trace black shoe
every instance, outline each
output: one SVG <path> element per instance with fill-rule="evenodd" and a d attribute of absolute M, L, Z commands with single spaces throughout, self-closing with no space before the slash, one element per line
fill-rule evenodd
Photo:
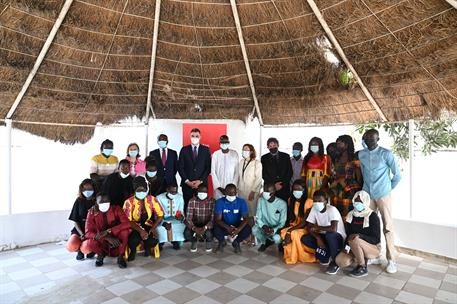
<path fill-rule="evenodd" d="M 103 265 L 104 257 L 103 255 L 97 255 L 96 261 L 95 264 L 96 267 L 101 267 Z"/>
<path fill-rule="evenodd" d="M 119 267 L 120 268 L 122 269 L 127 267 L 127 264 L 123 256 L 119 256 L 117 260 L 117 263 Z"/>
<path fill-rule="evenodd" d="M 280 254 L 284 254 L 284 248 L 282 243 L 281 243 L 279 244 L 278 245 L 278 251 Z"/>
<path fill-rule="evenodd" d="M 267 248 L 273 244 L 274 244 L 274 242 L 268 239 L 267 239 L 264 245 L 263 243 L 259 248 L 258 251 L 260 252 L 264 252 Z"/>
<path fill-rule="evenodd" d="M 136 256 L 136 250 L 131 250 L 129 255 L 128 258 L 129 263 L 130 261 L 134 261 Z"/>
<path fill-rule="evenodd" d="M 180 250 L 180 246 L 179 242 L 172 242 L 173 248 L 175 250 Z"/>
<path fill-rule="evenodd" d="M 88 254 L 87 253 L 86 258 L 91 259 L 93 259 L 95 257 L 95 253 L 93 252 L 92 252 Z"/>
<path fill-rule="evenodd" d="M 214 253 L 218 252 L 223 253 L 225 245 L 226 245 L 225 241 L 219 241 L 217 246 L 215 247 L 214 247 L 213 251 Z"/>
<path fill-rule="evenodd" d="M 327 274 L 332 275 L 337 274 L 337 273 L 339 269 L 339 267 L 333 260 L 329 265 L 326 271 Z"/>
<path fill-rule="evenodd" d="M 79 261 L 84 259 L 84 254 L 80 251 L 79 250 L 76 256 L 76 260 L 77 260 Z"/>
<path fill-rule="evenodd" d="M 234 249 L 234 253 L 239 254 L 241 253 L 241 250 L 240 243 L 236 241 L 234 241 L 233 240 L 232 245 Z"/>
<path fill-rule="evenodd" d="M 349 275 L 352 277 L 357 277 L 355 278 L 363 277 L 368 275 L 367 267 L 365 266 L 358 265 L 355 269 L 351 271 Z"/>

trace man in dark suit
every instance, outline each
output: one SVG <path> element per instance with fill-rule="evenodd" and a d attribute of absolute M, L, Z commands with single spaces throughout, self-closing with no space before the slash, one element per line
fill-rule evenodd
<path fill-rule="evenodd" d="M 150 157 L 153 157 L 157 166 L 157 174 L 164 179 L 164 190 L 170 185 L 177 185 L 176 176 L 177 171 L 178 173 L 178 159 L 177 152 L 171 149 L 167 148 L 168 142 L 168 137 L 164 134 L 160 134 L 158 137 L 158 144 L 159 148 L 152 151 L 149 154 Z"/>
<path fill-rule="evenodd" d="M 184 198 L 185 208 L 184 210 L 187 212 L 187 206 L 189 201 L 196 192 L 199 185 L 201 184 L 208 185 L 208 177 L 211 171 L 211 154 L 209 148 L 200 144 L 201 131 L 198 128 L 192 129 L 190 134 L 191 138 L 191 144 L 182 148 L 179 155 L 179 166 L 178 170 L 181 177 L 181 184 Z"/>
<path fill-rule="evenodd" d="M 292 177 L 293 173 L 289 155 L 283 152 L 278 151 L 279 145 L 279 141 L 275 138 L 269 138 L 267 142 L 267 146 L 270 152 L 266 154 L 261 157 L 262 169 L 262 176 L 265 183 L 274 183 L 276 191 L 276 196 L 282 199 L 287 202 L 289 198 L 290 192 L 290 181 Z"/>

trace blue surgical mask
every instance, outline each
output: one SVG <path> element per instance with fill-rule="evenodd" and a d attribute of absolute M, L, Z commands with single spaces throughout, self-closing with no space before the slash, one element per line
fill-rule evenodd
<path fill-rule="evenodd" d="M 262 194 L 262 195 L 265 200 L 269 200 L 271 197 L 271 193 L 269 192 L 264 191 Z"/>
<path fill-rule="evenodd" d="M 130 151 L 129 152 L 129 156 L 132 158 L 136 158 L 138 155 L 138 150 L 132 150 Z"/>
<path fill-rule="evenodd" d="M 356 211 L 357 210 L 359 212 L 363 211 L 364 209 L 365 211 L 365 205 L 361 202 L 354 202 L 353 205 Z"/>
<path fill-rule="evenodd" d="M 167 196 L 171 199 L 173 200 L 174 198 L 175 200 L 176 194 L 167 193 Z"/>
<path fill-rule="evenodd" d="M 84 197 L 88 198 L 92 196 L 94 192 L 93 190 L 85 190 L 87 191 L 83 191 L 82 193 L 84 196 Z"/>
<path fill-rule="evenodd" d="M 155 177 L 157 173 L 157 171 L 147 171 L 146 173 L 148 177 Z"/>
<path fill-rule="evenodd" d="M 292 153 L 293 157 L 297 157 L 301 155 L 301 151 L 299 150 L 293 150 Z"/>
<path fill-rule="evenodd" d="M 125 179 L 126 178 L 130 175 L 130 173 L 124 174 L 126 173 L 120 172 L 120 174 L 121 178 Z"/>
<path fill-rule="evenodd" d="M 164 149 L 167 147 L 167 141 L 158 141 L 158 144 L 159 148 Z"/>
<path fill-rule="evenodd" d="M 293 196 L 297 199 L 301 199 L 303 195 L 303 191 L 293 191 Z"/>
<path fill-rule="evenodd" d="M 314 145 L 310 146 L 310 151 L 314 153 L 318 153 L 319 151 L 319 146 L 317 145 Z"/>
<path fill-rule="evenodd" d="M 362 144 L 361 142 L 363 148 L 366 149 L 368 149 L 368 147 L 364 140 L 362 140 Z"/>
<path fill-rule="evenodd" d="M 222 150 L 227 150 L 229 148 L 229 144 L 227 143 L 222 143 L 221 142 L 220 147 Z"/>
<path fill-rule="evenodd" d="M 325 207 L 325 203 L 323 202 L 313 202 L 313 207 L 316 211 L 321 212 Z"/>
<path fill-rule="evenodd" d="M 136 190 L 135 195 L 139 200 L 143 200 L 147 195 L 147 192 L 145 191 L 137 191 Z"/>
<path fill-rule="evenodd" d="M 113 153 L 113 149 L 103 149 L 102 152 L 104 155 L 109 156 Z"/>

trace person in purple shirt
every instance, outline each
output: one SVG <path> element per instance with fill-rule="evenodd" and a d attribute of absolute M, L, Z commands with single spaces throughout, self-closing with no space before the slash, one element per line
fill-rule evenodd
<path fill-rule="evenodd" d="M 215 217 L 215 224 L 213 230 L 213 235 L 218 241 L 218 245 L 214 248 L 214 252 L 223 252 L 223 248 L 225 245 L 225 236 L 229 236 L 233 238 L 232 244 L 235 253 L 241 253 L 240 243 L 251 235 L 251 228 L 248 222 L 249 213 L 247 204 L 245 200 L 237 196 L 237 187 L 233 184 L 228 184 L 225 188 L 225 197 L 220 198 L 216 202 L 214 213 Z"/>

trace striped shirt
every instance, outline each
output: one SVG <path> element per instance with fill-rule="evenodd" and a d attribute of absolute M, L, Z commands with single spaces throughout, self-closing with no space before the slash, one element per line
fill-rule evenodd
<path fill-rule="evenodd" d="M 107 176 L 117 171 L 118 163 L 118 159 L 116 156 L 110 155 L 107 159 L 103 154 L 99 154 L 94 156 L 91 160 L 90 173 L 91 174 L 95 173 L 101 176 Z"/>

